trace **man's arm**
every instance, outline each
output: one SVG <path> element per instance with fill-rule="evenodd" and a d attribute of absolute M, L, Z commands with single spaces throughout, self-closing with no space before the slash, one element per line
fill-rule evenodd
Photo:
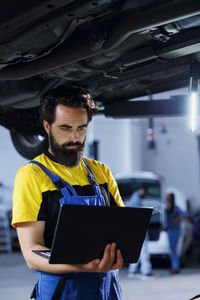
<path fill-rule="evenodd" d="M 18 236 L 22 252 L 27 264 L 29 268 L 41 271 L 50 273 L 59 274 L 75 272 L 101 272 L 105 273 L 110 270 L 117 269 L 122 267 L 123 261 L 120 250 L 116 250 L 116 245 L 113 243 L 105 247 L 103 259 L 95 259 L 90 262 L 86 264 L 76 264 L 72 265 L 68 264 L 49 264 L 48 259 L 42 257 L 32 252 L 32 250 L 48 250 L 44 245 L 43 233 L 44 233 L 45 221 L 38 221 L 36 222 L 30 222 L 20 223 L 16 224 Z M 115 264 L 115 253 L 117 258 Z"/>
<path fill-rule="evenodd" d="M 139 195 L 137 191 L 135 191 L 130 197 L 130 199 L 128 201 L 128 206 L 135 207 L 141 207 L 141 200 Z"/>

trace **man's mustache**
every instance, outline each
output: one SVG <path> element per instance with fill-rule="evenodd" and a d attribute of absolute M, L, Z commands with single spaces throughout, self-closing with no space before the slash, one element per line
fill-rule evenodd
<path fill-rule="evenodd" d="M 74 142 L 67 142 L 69 143 L 65 143 L 61 146 L 63 147 L 72 146 L 84 146 L 84 143 L 77 142 L 73 143 Z"/>

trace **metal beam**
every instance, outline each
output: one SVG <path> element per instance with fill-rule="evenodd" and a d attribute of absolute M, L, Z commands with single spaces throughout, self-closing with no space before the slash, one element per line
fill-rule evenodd
<path fill-rule="evenodd" d="M 105 116 L 116 118 L 135 118 L 164 117 L 187 116 L 189 113 L 189 101 L 188 96 L 180 96 L 173 99 L 154 100 L 150 101 L 148 100 L 119 102 L 108 105 L 104 107 L 106 108 L 102 111 Z M 200 110 L 199 113 L 200 115 Z"/>

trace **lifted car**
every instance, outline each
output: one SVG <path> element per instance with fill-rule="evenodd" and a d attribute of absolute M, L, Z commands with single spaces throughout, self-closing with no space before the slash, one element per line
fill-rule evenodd
<path fill-rule="evenodd" d="M 200 0 L 79 0 L 71 0 L 15 1 L 7 0 L 0 3 L 0 124 L 10 130 L 13 143 L 20 154 L 29 159 L 42 152 L 47 145 L 46 137 L 39 118 L 38 109 L 40 97 L 49 89 L 61 84 L 73 84 L 88 88 L 102 109 L 103 114 L 110 116 L 121 116 L 121 108 L 118 104 L 123 105 L 124 111 L 122 116 L 130 115 L 129 100 L 134 98 L 183 87 L 189 84 L 191 63 L 200 61 Z"/>

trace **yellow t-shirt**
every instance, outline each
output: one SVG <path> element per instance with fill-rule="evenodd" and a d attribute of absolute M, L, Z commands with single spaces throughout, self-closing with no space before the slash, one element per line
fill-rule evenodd
<path fill-rule="evenodd" d="M 15 228 L 18 223 L 36 221 L 46 221 L 45 234 L 45 240 L 48 247 L 51 245 L 59 208 L 59 199 L 62 198 L 62 194 L 57 189 L 47 174 L 37 165 L 29 163 L 22 167 L 18 172 L 15 181 L 13 197 L 13 213 L 12 224 Z M 76 190 L 77 194 L 82 196 L 87 195 L 94 195 L 94 191 L 87 178 L 88 172 L 83 161 L 81 161 L 80 165 L 73 168 L 69 168 L 52 160 L 48 154 L 42 154 L 37 157 L 34 160 L 39 162 L 45 166 L 48 170 L 57 175 L 70 184 Z M 109 168 L 104 164 L 97 161 L 85 158 L 92 171 L 92 172 L 100 186 L 104 188 L 110 197 L 110 205 L 124 206 L 118 188 L 116 181 L 115 181 Z"/>

